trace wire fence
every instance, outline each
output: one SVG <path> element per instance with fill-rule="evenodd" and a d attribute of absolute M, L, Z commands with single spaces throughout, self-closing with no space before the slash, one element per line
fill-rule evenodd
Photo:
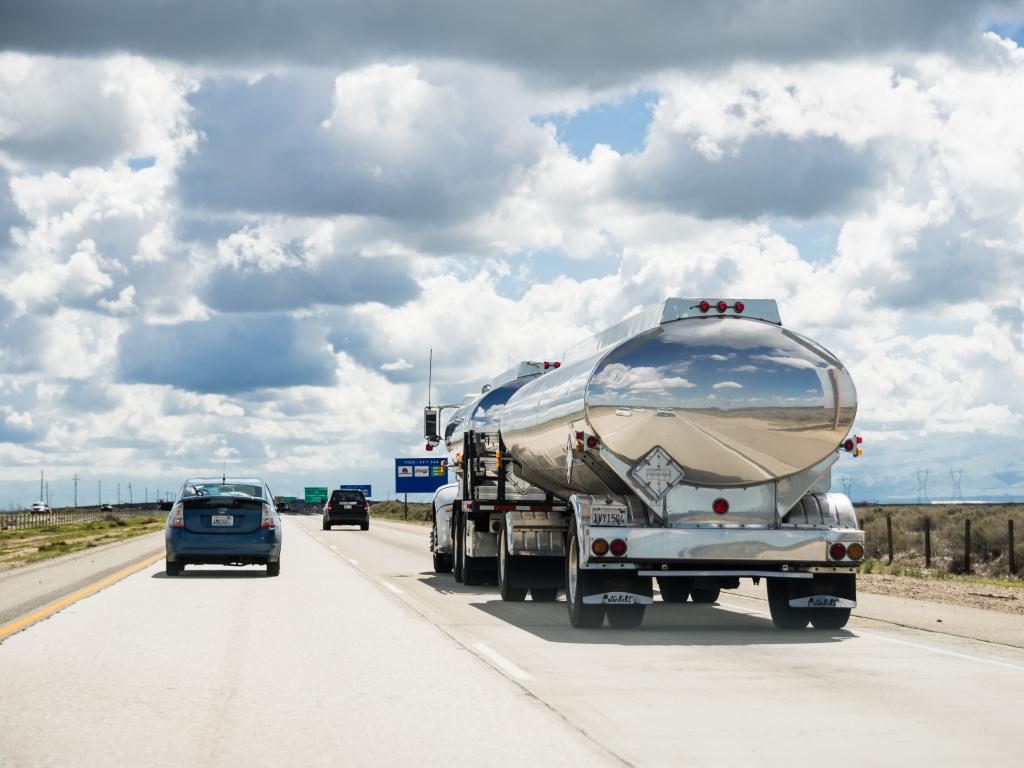
<path fill-rule="evenodd" d="M 94 508 L 65 508 L 43 513 L 25 511 L 13 512 L 0 512 L 0 531 L 20 530 L 77 524 L 114 517 L 119 517 L 143 515 L 148 516 L 163 514 L 158 509 L 156 504 L 146 506 L 142 505 L 115 507 L 113 511 Z"/>
<path fill-rule="evenodd" d="M 943 505 L 889 508 L 880 506 L 858 510 L 860 527 L 865 531 L 867 558 L 883 563 L 941 570 L 953 574 L 975 573 L 980 575 L 1017 577 L 1024 574 L 1024 505 L 1007 504 L 992 507 Z"/>

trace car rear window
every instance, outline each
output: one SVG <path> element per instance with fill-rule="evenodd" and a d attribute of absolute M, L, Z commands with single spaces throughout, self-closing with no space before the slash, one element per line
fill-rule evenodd
<path fill-rule="evenodd" d="M 336 502 L 362 502 L 364 498 L 362 493 L 358 491 L 334 490 L 332 494 L 331 501 Z"/>
<path fill-rule="evenodd" d="M 218 483 L 214 484 L 192 484 L 185 488 L 185 497 L 224 496 L 254 497 L 258 499 L 262 497 L 261 487 L 257 485 L 228 483 Z"/>

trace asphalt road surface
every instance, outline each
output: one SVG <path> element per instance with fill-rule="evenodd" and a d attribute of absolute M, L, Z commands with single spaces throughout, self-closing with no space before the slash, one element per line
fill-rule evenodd
<path fill-rule="evenodd" d="M 493 587 L 464 587 L 429 571 L 428 529 L 373 521 L 369 533 L 350 528 L 321 531 L 318 517 L 287 517 L 281 577 L 269 580 L 256 568 L 190 568 L 182 578 L 165 578 L 161 561 L 4 640 L 0 647 L 0 765 L 444 765 L 711 765 L 1008 765 L 1020 762 L 1019 708 L 1024 696 L 1024 648 L 861 619 L 839 632 L 775 631 L 755 590 L 724 595 L 719 606 L 654 604 L 641 629 L 578 631 L 568 626 L 564 604 L 503 603 Z"/>

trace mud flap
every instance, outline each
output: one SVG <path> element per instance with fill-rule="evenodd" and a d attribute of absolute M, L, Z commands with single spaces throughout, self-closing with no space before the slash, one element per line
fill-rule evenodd
<path fill-rule="evenodd" d="M 851 609 L 856 607 L 856 601 L 841 597 L 826 595 L 814 595 L 810 596 L 793 598 L 788 601 L 791 608 L 818 608 Z"/>

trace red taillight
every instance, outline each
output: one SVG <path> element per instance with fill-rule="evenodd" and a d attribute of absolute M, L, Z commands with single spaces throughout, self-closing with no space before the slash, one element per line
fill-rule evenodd
<path fill-rule="evenodd" d="M 544 362 L 543 364 L 543 368 L 546 370 L 549 369 L 551 364 L 548 362 Z"/>
<path fill-rule="evenodd" d="M 429 452 L 432 451 L 434 446 L 430 443 L 426 443 L 425 448 L 425 450 Z"/>
<path fill-rule="evenodd" d="M 712 508 L 715 514 L 722 515 L 728 512 L 729 508 L 729 504 L 727 500 L 723 498 L 719 498 L 714 500 Z"/>
<path fill-rule="evenodd" d="M 364 501 L 363 506 L 364 511 L 368 511 L 369 508 L 368 503 L 369 502 Z"/>
<path fill-rule="evenodd" d="M 734 309 L 737 313 L 741 313 L 745 310 L 745 305 L 741 302 L 736 302 L 734 305 Z"/>
<path fill-rule="evenodd" d="M 856 446 L 856 442 L 852 439 L 847 439 L 843 444 L 843 448 L 848 452 L 852 452 Z"/>
<path fill-rule="evenodd" d="M 699 302 L 701 303 L 698 306 L 701 312 L 704 313 L 708 312 L 711 306 L 711 305 L 707 300 Z"/>
<path fill-rule="evenodd" d="M 610 551 L 613 556 L 623 556 L 627 550 L 627 545 L 625 541 L 621 539 L 614 539 L 610 544 Z"/>
<path fill-rule="evenodd" d="M 844 558 L 846 554 L 846 547 L 843 543 L 837 542 L 832 544 L 829 550 L 830 555 L 833 560 L 840 560 Z"/>
<path fill-rule="evenodd" d="M 727 310 L 729 305 L 724 301 L 719 301 L 716 306 L 716 308 L 719 313 L 723 313 Z"/>
<path fill-rule="evenodd" d="M 183 509 L 181 502 L 179 502 L 173 505 L 171 513 L 171 528 L 184 528 Z"/>
<path fill-rule="evenodd" d="M 554 368 L 560 368 L 560 362 L 554 362 L 553 365 Z"/>
<path fill-rule="evenodd" d="M 263 529 L 273 529 L 275 526 L 270 506 L 265 503 L 262 508 L 261 527 Z"/>
<path fill-rule="evenodd" d="M 593 436 L 589 436 L 586 440 L 587 447 L 593 449 L 598 445 L 598 440 Z"/>

